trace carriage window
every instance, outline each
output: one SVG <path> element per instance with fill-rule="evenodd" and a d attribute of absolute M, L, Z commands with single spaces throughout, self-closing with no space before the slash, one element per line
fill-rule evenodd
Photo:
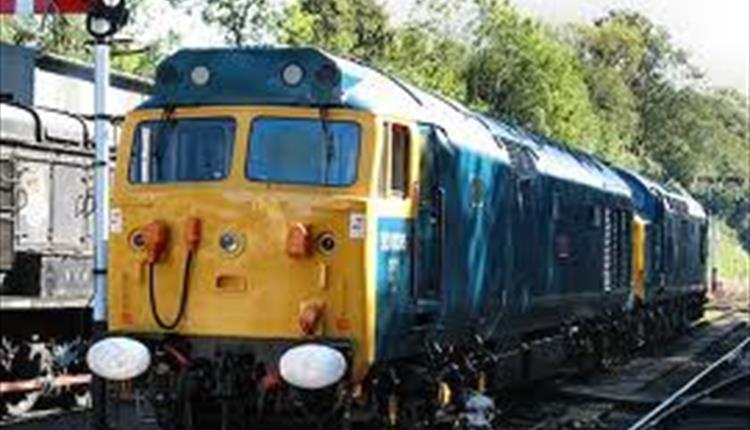
<path fill-rule="evenodd" d="M 246 170 L 247 177 L 255 181 L 334 186 L 346 186 L 356 182 L 360 143 L 360 126 L 354 122 L 336 121 L 324 121 L 317 119 L 303 119 L 261 118 L 253 121 L 249 144 L 249 152 Z"/>
<path fill-rule="evenodd" d="M 381 195 L 385 196 L 404 197 L 408 196 L 410 160 L 410 142 L 409 129 L 405 126 L 394 124 L 387 124 L 385 136 L 386 140 L 383 149 L 381 164 Z"/>
<path fill-rule="evenodd" d="M 235 131 L 235 120 L 223 118 L 215 119 L 177 119 L 149 121 L 141 123 L 136 127 L 129 168 L 129 179 L 131 183 L 162 183 L 188 181 L 214 181 L 226 178 L 229 172 Z"/>
<path fill-rule="evenodd" d="M 391 179 L 390 188 L 394 193 L 406 196 L 408 188 L 409 158 L 409 131 L 406 127 L 394 125 L 392 129 L 391 148 L 392 159 L 391 168 Z"/>

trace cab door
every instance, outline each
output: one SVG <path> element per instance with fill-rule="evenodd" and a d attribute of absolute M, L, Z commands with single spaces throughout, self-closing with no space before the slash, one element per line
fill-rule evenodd
<path fill-rule="evenodd" d="M 441 182 L 439 156 L 438 152 L 446 140 L 444 132 L 436 126 L 423 124 L 419 126 L 420 141 L 419 195 L 415 219 L 415 227 L 414 265 L 415 269 L 413 297 L 417 321 L 416 327 L 434 324 L 440 312 L 443 293 L 445 226 L 445 188 Z"/>
<path fill-rule="evenodd" d="M 513 248 L 514 252 L 512 277 L 507 294 L 507 305 L 511 312 L 525 312 L 532 304 L 534 298 L 541 298 L 548 293 L 545 282 L 541 281 L 545 274 L 542 269 L 549 264 L 540 246 L 540 242 L 543 233 L 540 229 L 545 228 L 540 221 L 540 209 L 539 205 L 540 197 L 535 155 L 532 150 L 512 141 L 505 141 L 513 169 L 513 208 L 514 218 L 513 222 L 514 236 Z"/>

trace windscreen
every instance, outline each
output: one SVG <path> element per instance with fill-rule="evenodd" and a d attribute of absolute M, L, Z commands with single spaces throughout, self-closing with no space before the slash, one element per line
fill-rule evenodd
<path fill-rule="evenodd" d="M 353 122 L 309 119 L 260 118 L 253 121 L 249 142 L 249 150 L 246 174 L 249 179 L 256 181 L 330 186 L 345 186 L 353 184 L 356 180 L 360 143 L 360 126 Z"/>
<path fill-rule="evenodd" d="M 142 122 L 136 127 L 129 168 L 129 179 L 131 183 L 163 183 L 189 181 L 217 181 L 227 177 L 230 169 L 235 130 L 235 123 L 232 118 L 192 119 L 170 119 Z"/>

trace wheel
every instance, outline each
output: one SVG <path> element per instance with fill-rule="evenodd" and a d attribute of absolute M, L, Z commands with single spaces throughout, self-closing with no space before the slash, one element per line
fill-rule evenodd
<path fill-rule="evenodd" d="M 5 401 L 5 405 L 6 413 L 10 416 L 18 417 L 27 414 L 35 405 L 41 394 L 40 392 L 30 392 L 28 393 L 6 396 L 11 398 Z"/>
<path fill-rule="evenodd" d="M 68 409 L 86 409 L 91 407 L 92 403 L 92 398 L 89 390 L 85 388 L 77 388 L 61 394 L 61 403 L 63 408 Z"/>

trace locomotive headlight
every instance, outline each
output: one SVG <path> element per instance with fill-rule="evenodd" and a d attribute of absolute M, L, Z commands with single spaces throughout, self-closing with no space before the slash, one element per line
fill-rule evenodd
<path fill-rule="evenodd" d="M 304 76 L 304 69 L 296 63 L 290 63 L 283 68 L 282 73 L 282 79 L 285 84 L 289 86 L 295 86 L 299 84 L 302 80 Z"/>
<path fill-rule="evenodd" d="M 289 384 L 299 388 L 308 389 L 321 389 L 338 382 L 345 374 L 347 367 L 346 360 L 341 352 L 328 346 L 312 343 L 291 348 L 282 355 L 279 364 L 280 375 Z"/>
<path fill-rule="evenodd" d="M 232 255 L 236 255 L 240 253 L 244 246 L 244 240 L 240 234 L 233 232 L 229 231 L 222 234 L 219 239 L 219 244 L 222 250 L 228 254 Z"/>
<path fill-rule="evenodd" d="M 140 375 L 148 369 L 151 361 L 150 353 L 145 345 L 137 340 L 125 337 L 111 337 L 96 342 L 87 352 L 86 359 L 89 369 L 97 375 L 107 380 L 120 381 L 132 379 Z"/>
<path fill-rule="evenodd" d="M 143 233 L 141 230 L 137 230 L 132 232 L 129 238 L 130 247 L 138 251 L 143 250 L 146 244 L 146 241 Z"/>

